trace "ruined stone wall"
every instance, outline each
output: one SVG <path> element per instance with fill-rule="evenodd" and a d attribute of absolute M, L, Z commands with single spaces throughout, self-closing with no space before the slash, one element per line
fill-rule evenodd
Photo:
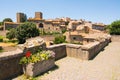
<path fill-rule="evenodd" d="M 6 79 L 11 78 L 18 75 L 22 73 L 22 67 L 19 63 L 20 60 L 23 55 L 22 53 L 23 53 L 21 50 L 17 49 L 16 51 L 6 52 L 0 53 L 0 80 L 8 80 Z"/>

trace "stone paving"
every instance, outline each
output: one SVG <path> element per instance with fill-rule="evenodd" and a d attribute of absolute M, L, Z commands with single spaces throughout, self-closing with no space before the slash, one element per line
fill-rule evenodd
<path fill-rule="evenodd" d="M 53 71 L 50 71 L 47 73 L 37 78 L 37 80 L 120 80 L 120 42 L 112 42 L 92 60 L 88 61 L 84 61 L 77 59 L 69 57 L 64 58 L 60 60 L 56 61 L 56 64 L 58 67 L 59 68 Z"/>

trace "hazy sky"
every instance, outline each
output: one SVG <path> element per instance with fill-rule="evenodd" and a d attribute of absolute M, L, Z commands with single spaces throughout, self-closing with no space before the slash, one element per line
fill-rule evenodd
<path fill-rule="evenodd" d="M 106 24 L 108 24 L 115 20 L 116 20 L 120 19 L 120 0 L 0 0 L 0 21 L 7 17 L 12 18 L 16 23 L 16 13 L 18 12 L 22 12 L 28 15 L 26 16 L 29 17 L 34 17 L 34 12 L 39 12 L 39 11 L 43 12 L 43 15 L 44 19 L 49 19 L 59 17 L 69 17 L 75 19 L 83 19 L 94 22 L 102 22 Z"/>

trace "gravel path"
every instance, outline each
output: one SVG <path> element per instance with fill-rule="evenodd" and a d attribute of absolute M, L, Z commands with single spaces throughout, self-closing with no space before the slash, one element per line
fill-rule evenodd
<path fill-rule="evenodd" d="M 96 58 L 90 61 L 84 61 L 77 59 L 69 57 L 64 58 L 60 60 L 56 61 L 56 65 L 58 66 L 58 69 L 53 70 L 55 71 L 50 71 L 47 73 L 39 77 L 38 76 L 38 80 L 120 80 L 120 42 L 113 42 L 109 44 L 105 49 L 105 50 L 100 52 L 96 57 Z"/>

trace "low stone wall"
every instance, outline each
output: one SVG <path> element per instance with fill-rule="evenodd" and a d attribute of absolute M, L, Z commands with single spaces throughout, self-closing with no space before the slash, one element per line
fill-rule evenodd
<path fill-rule="evenodd" d="M 110 39 L 107 39 L 103 40 L 100 42 L 96 42 L 98 41 L 84 45 L 69 44 L 66 44 L 66 50 L 67 52 L 66 51 L 67 56 L 72 57 L 78 58 L 82 60 L 89 60 L 94 58 L 107 44 L 108 46 L 108 44 L 110 41 Z"/>
<path fill-rule="evenodd" d="M 56 60 L 60 59 L 66 56 L 68 56 L 78 58 L 84 60 L 88 60 L 94 58 L 98 53 L 100 51 L 110 42 L 110 39 L 105 39 L 99 42 L 96 42 L 98 41 L 88 44 L 84 45 L 68 44 L 63 44 L 53 45 L 45 48 L 45 49 L 54 51 L 56 53 L 55 57 L 55 61 Z M 25 51 L 24 47 L 26 47 L 25 44 L 22 48 L 21 46 L 18 47 L 22 49 L 17 49 L 16 51 L 12 51 L 8 52 L 0 53 L 0 80 L 5 80 L 16 75 L 17 75 L 21 74 L 23 70 L 22 71 L 22 67 L 19 63 L 20 59 L 24 54 L 24 49 Z M 38 44 L 37 46 L 41 47 L 43 44 L 43 47 L 45 47 L 44 42 L 40 42 L 39 46 Z M 29 50 L 30 49 L 31 51 L 31 47 L 26 48 Z M 29 44 L 30 46 L 34 44 Z M 36 44 L 35 41 L 34 43 Z M 33 51 L 34 53 L 34 48 Z"/>
<path fill-rule="evenodd" d="M 55 60 L 57 60 L 66 56 L 66 44 L 59 44 L 57 45 L 52 45 L 48 47 L 47 46 L 47 50 L 51 50 L 55 52 Z"/>
<path fill-rule="evenodd" d="M 67 56 L 72 57 L 79 58 L 80 59 L 84 59 L 86 56 L 86 54 L 83 54 L 83 51 L 81 47 L 82 47 L 82 45 L 70 44 L 66 44 L 66 48 L 67 54 L 66 52 Z"/>
<path fill-rule="evenodd" d="M 23 55 L 22 53 L 24 52 L 18 49 L 16 51 L 6 52 L 0 53 L 0 80 L 8 80 L 6 79 L 11 78 L 18 75 L 22 73 L 22 67 L 19 63 L 20 60 Z"/>
<path fill-rule="evenodd" d="M 111 40 L 109 39 L 105 39 L 104 41 L 91 43 L 83 46 L 82 47 L 83 54 L 87 54 L 86 55 L 85 57 L 87 57 L 83 59 L 88 60 L 89 60 L 94 58 L 100 51 L 104 49 L 104 47 L 108 45 L 109 44 Z"/>
<path fill-rule="evenodd" d="M 47 71 L 55 66 L 54 62 L 54 58 L 50 59 L 38 62 L 39 63 L 32 63 L 24 65 L 23 69 L 24 67 L 24 73 L 28 76 L 34 77 Z"/>

